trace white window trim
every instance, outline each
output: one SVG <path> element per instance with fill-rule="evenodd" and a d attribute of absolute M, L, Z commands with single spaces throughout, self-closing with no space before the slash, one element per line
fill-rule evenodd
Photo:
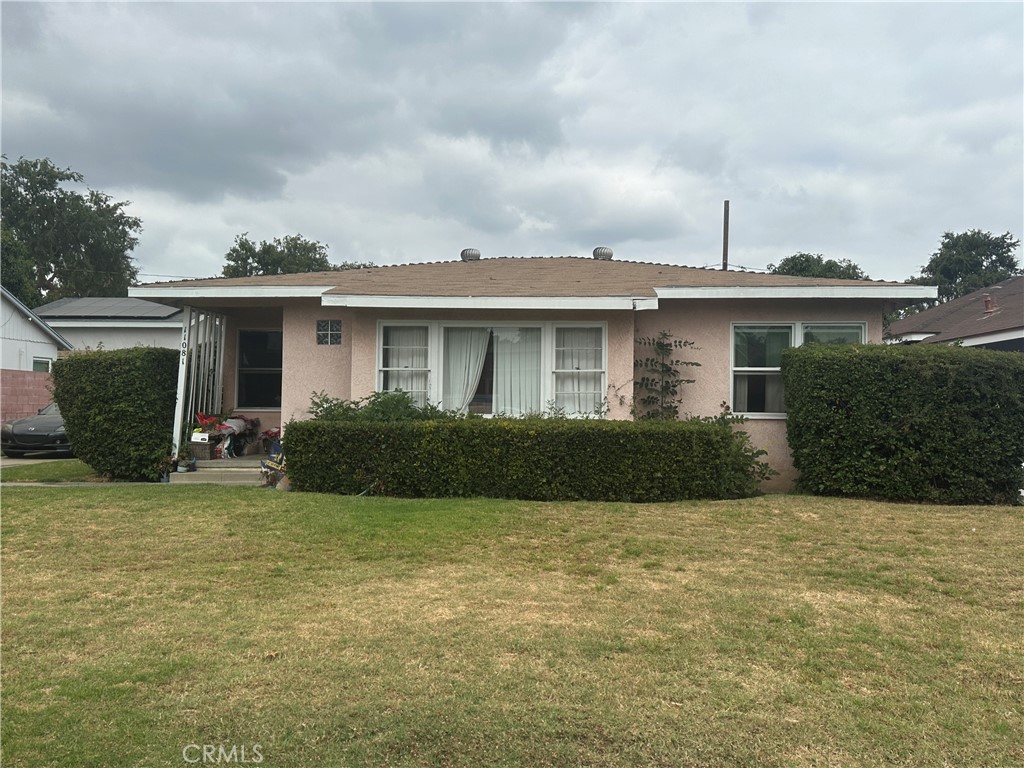
<path fill-rule="evenodd" d="M 749 321 L 733 321 L 730 326 L 729 342 L 730 348 L 729 387 L 729 400 L 730 406 L 735 403 L 735 373 L 772 373 L 781 371 L 780 367 L 764 368 L 756 368 L 746 367 L 737 369 L 735 362 L 735 329 L 739 326 L 766 327 L 771 326 L 788 326 L 791 330 L 794 348 L 804 345 L 804 335 L 806 326 L 858 326 L 861 332 L 861 343 L 866 343 L 867 335 L 867 322 L 852 320 L 799 321 L 785 320 L 751 320 Z M 785 420 L 788 415 L 784 412 L 737 412 L 735 414 L 750 420 Z"/>
<path fill-rule="evenodd" d="M 427 384 L 428 400 L 431 404 L 440 405 L 443 399 L 443 382 L 438 374 L 443 368 L 443 332 L 445 328 L 467 327 L 482 328 L 541 328 L 541 351 L 544 374 L 541 383 L 541 404 L 545 409 L 555 400 L 555 328 L 600 328 L 602 332 L 602 358 L 604 365 L 601 375 L 601 391 L 607 393 L 608 371 L 608 322 L 603 320 L 585 321 L 479 321 L 469 320 L 447 321 L 420 321 L 406 320 L 378 320 L 376 344 L 376 391 L 383 391 L 383 330 L 385 326 L 428 327 L 428 365 Z M 587 414 L 578 414 L 581 418 Z"/>
<path fill-rule="evenodd" d="M 53 372 L 52 371 L 53 358 L 37 357 L 32 357 L 32 372 L 42 372 L 44 371 L 35 371 L 35 364 L 38 362 L 45 362 L 47 365 L 47 369 L 45 372 L 49 373 Z"/>

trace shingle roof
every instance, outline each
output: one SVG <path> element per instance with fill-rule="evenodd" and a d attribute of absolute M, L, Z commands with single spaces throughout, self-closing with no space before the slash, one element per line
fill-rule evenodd
<path fill-rule="evenodd" d="M 216 278 L 154 284 L 154 288 L 278 287 L 324 286 L 327 294 L 374 296 L 480 297 L 497 296 L 520 297 L 538 296 L 559 297 L 655 297 L 655 287 L 839 287 L 855 285 L 904 286 L 900 283 L 812 278 L 698 268 L 673 265 L 573 257 L 538 257 L 524 258 L 501 257 L 467 261 L 429 262 L 341 271 L 238 278 Z"/>
<path fill-rule="evenodd" d="M 929 343 L 942 343 L 975 336 L 1017 329 L 1024 327 L 1024 276 L 1017 276 L 892 323 L 889 330 L 890 337 L 899 337 L 920 334 L 934 334 L 923 341 Z M 986 295 L 990 300 L 990 307 L 986 308 Z"/>

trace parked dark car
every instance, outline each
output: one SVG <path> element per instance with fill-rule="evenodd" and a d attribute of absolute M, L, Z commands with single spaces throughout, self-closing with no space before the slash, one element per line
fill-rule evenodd
<path fill-rule="evenodd" d="M 3 422 L 0 434 L 0 449 L 7 457 L 20 458 L 29 453 L 43 453 L 73 455 L 73 450 L 65 430 L 63 419 L 56 404 L 52 403 L 38 411 L 38 415 Z"/>

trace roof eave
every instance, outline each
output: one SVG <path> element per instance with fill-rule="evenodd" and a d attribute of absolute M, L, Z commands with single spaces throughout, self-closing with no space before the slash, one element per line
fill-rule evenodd
<path fill-rule="evenodd" d="M 644 298 L 603 296 L 589 297 L 542 296 L 412 296 L 329 294 L 322 296 L 321 305 L 354 308 L 422 309 L 483 309 L 516 310 L 627 310 L 657 308 L 657 298 Z"/>
<path fill-rule="evenodd" d="M 916 301 L 937 298 L 937 286 L 899 285 L 818 285 L 814 286 L 677 286 L 659 287 L 655 289 L 658 299 L 867 299 Z"/>
<path fill-rule="evenodd" d="M 148 285 L 144 286 L 129 287 L 128 292 L 131 297 L 159 300 L 213 299 L 228 298 L 304 298 L 317 297 L 336 287 L 332 285 L 300 286 L 177 286 L 159 286 Z"/>

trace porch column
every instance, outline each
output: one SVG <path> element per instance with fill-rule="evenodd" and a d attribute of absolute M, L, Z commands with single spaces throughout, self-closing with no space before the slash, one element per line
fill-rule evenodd
<path fill-rule="evenodd" d="M 176 399 L 172 438 L 172 458 L 177 458 L 180 449 L 181 433 L 185 410 L 185 397 L 188 375 L 189 341 L 189 334 L 191 325 L 192 309 L 189 305 L 183 307 L 181 344 L 179 350 L 179 363 Z"/>

